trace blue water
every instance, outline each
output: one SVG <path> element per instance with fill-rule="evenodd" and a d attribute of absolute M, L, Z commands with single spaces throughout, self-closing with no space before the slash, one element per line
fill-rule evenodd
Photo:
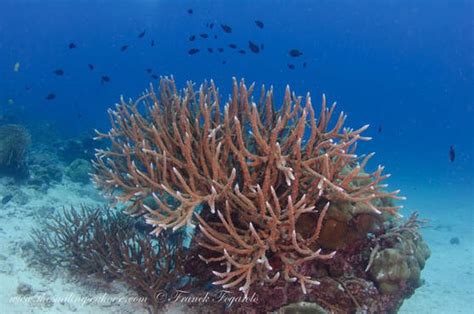
<path fill-rule="evenodd" d="M 368 134 L 375 140 L 361 146 L 359 150 L 378 152 L 371 165 L 384 164 L 393 177 L 390 182 L 408 196 L 406 211 L 420 210 L 423 217 L 434 219 L 442 212 L 447 210 L 463 218 L 466 228 L 472 227 L 474 156 L 474 9 L 471 1 L 216 1 L 48 1 L 0 0 L 0 114 L 8 114 L 21 124 L 53 123 L 68 137 L 96 128 L 108 129 L 106 109 L 118 101 L 120 95 L 136 98 L 153 80 L 145 69 L 152 68 L 155 75 L 173 75 L 181 88 L 188 79 L 198 83 L 213 78 L 225 98 L 229 91 L 232 77 L 245 78 L 248 83 L 274 85 L 279 100 L 287 83 L 299 95 L 310 91 L 316 103 L 324 92 L 330 102 L 337 101 L 339 108 L 349 115 L 346 125 L 354 127 L 371 124 Z M 264 50 L 257 55 L 248 50 L 248 40 L 264 45 Z M 243 56 L 227 46 L 234 43 L 248 52 Z M 303 51 L 303 56 L 292 58 L 287 53 L 293 48 Z M 233 32 L 227 35 L 218 26 L 222 23 L 232 26 Z M 457 155 L 453 163 L 449 158 L 449 149 L 452 144 Z M 112 80 L 101 85 L 101 75 L 108 75 Z M 253 20 L 261 20 L 265 25 L 263 29 L 257 28 Z M 201 52 L 189 56 L 187 50 L 197 47 Z M 51 72 L 63 68 L 65 76 L 57 76 Z M 49 101 L 44 98 L 50 93 L 56 93 L 56 99 Z M 193 43 L 187 40 L 193 33 L 198 37 Z M 208 33 L 211 38 L 201 39 L 199 33 Z M 212 30 L 206 29 L 206 23 L 216 23 Z M 70 42 L 77 44 L 77 49 L 67 49 Z M 12 71 L 16 62 L 20 63 L 19 72 Z M 126 51 L 120 52 L 122 45 L 130 45 Z M 89 63 L 96 67 L 92 72 L 87 68 Z M 136 36 L 143 31 L 147 31 L 142 39 Z M 212 54 L 205 51 L 209 46 L 215 50 Z M 289 63 L 296 65 L 294 70 L 288 68 Z M 193 15 L 186 13 L 189 8 L 193 9 Z M 224 48 L 223 54 L 216 51 L 220 47 Z"/>

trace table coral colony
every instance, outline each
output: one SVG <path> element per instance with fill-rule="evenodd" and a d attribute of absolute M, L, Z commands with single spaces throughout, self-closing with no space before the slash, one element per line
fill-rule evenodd
<path fill-rule="evenodd" d="M 418 276 L 414 275 L 405 250 L 391 252 L 402 263 L 408 263 L 408 277 L 381 274 L 394 270 L 384 268 L 381 254 L 386 248 L 395 250 L 397 241 L 409 241 L 411 250 L 416 252 L 420 239 L 416 217 L 404 225 L 396 224 L 398 207 L 391 200 L 400 199 L 399 191 L 386 192 L 382 165 L 368 173 L 366 166 L 373 154 L 359 156 L 355 154 L 357 142 L 371 140 L 362 134 L 369 125 L 356 129 L 344 127 L 346 116 L 343 112 L 331 123 L 331 119 L 335 114 L 335 105 L 328 107 L 324 94 L 319 115 L 315 112 L 310 95 L 299 97 L 286 88 L 282 105 L 277 109 L 274 103 L 273 89 L 262 88 L 254 100 L 255 85 L 247 87 L 243 81 L 233 80 L 232 94 L 224 105 L 213 82 L 204 82 L 196 92 L 191 81 L 184 90 L 177 91 L 173 78 L 162 78 L 157 92 L 152 88 L 134 102 L 121 102 L 108 111 L 112 127 L 108 133 L 98 133 L 97 139 L 107 139 L 111 148 L 97 150 L 93 180 L 108 198 L 125 205 L 127 214 L 145 217 L 146 222 L 153 226 L 153 235 L 167 229 L 178 232 L 186 226 L 195 227 L 190 250 L 198 255 L 214 285 L 245 295 L 258 290 L 265 301 L 261 309 L 269 310 L 303 300 L 320 303 L 327 309 L 338 308 L 337 300 L 329 301 L 318 289 L 323 286 L 328 294 L 328 277 L 338 283 L 337 287 L 350 295 L 354 308 L 396 309 L 401 303 L 400 299 L 412 293 L 419 284 L 419 273 L 429 253 L 424 254 L 417 260 Z M 371 306 L 360 300 L 363 296 L 347 278 L 364 280 L 365 293 L 371 295 Z M 285 297 L 277 302 L 264 293 L 285 290 Z M 384 291 L 399 294 L 393 300 L 378 298 Z M 391 231 L 398 240 L 388 241 Z"/>

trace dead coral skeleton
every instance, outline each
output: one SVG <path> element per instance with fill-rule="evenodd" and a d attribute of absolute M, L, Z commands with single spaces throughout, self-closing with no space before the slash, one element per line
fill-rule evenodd
<path fill-rule="evenodd" d="M 208 263 L 220 263 L 224 269 L 213 272 L 218 279 L 214 283 L 225 288 L 237 288 L 247 294 L 253 283 L 273 283 L 281 278 L 289 282 L 298 282 L 305 293 L 308 285 L 317 285 L 318 281 L 304 275 L 304 264 L 316 260 L 327 260 L 334 256 L 335 252 L 325 253 L 318 249 L 317 241 L 330 203 L 351 202 L 376 214 L 383 212 L 396 213 L 397 206 L 378 207 L 375 201 L 382 198 L 398 198 L 398 191 L 388 193 L 382 190 L 387 186 L 380 183 L 389 175 L 383 175 L 381 165 L 373 173 L 365 173 L 364 168 L 373 154 L 360 157 L 355 154 L 357 142 L 371 139 L 362 135 L 368 125 L 355 130 L 343 126 L 347 116 L 341 112 L 332 128 L 330 122 L 335 110 L 335 103 L 328 108 L 323 94 L 320 114 L 317 119 L 310 95 L 299 98 L 286 87 L 282 106 L 278 111 L 274 105 L 273 89 L 262 87 L 256 103 L 253 98 L 254 84 L 248 87 L 234 78 L 231 98 L 221 107 L 219 92 L 213 82 L 202 84 L 196 93 L 191 82 L 183 91 L 178 91 L 172 78 L 162 78 L 157 93 L 152 87 L 135 102 L 122 100 L 109 114 L 112 127 L 108 133 L 97 132 L 97 139 L 108 139 L 112 146 L 107 150 L 97 150 L 93 179 L 97 186 L 113 200 L 126 204 L 128 213 L 132 215 L 146 215 L 146 221 L 155 227 L 154 234 L 169 228 L 176 230 L 186 225 L 194 226 L 196 218 L 203 236 L 199 243 L 210 256 L 201 258 Z M 314 228 L 311 234 L 303 234 L 297 227 L 298 223 L 309 218 Z"/>

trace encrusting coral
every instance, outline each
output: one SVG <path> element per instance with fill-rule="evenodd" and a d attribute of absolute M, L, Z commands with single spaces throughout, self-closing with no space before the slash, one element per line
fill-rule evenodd
<path fill-rule="evenodd" d="M 333 259 L 337 251 L 323 247 L 320 240 L 327 218 L 339 212 L 351 217 L 364 214 L 381 217 L 383 213 L 396 214 L 399 207 L 392 204 L 388 199 L 399 199 L 398 191 L 386 192 L 382 181 L 389 176 L 382 174 L 383 167 L 379 166 L 374 172 L 365 173 L 366 165 L 373 154 L 359 156 L 355 154 L 357 142 L 371 139 L 362 135 L 368 126 L 355 129 L 343 127 L 346 117 L 342 112 L 332 124 L 335 105 L 328 107 L 323 94 L 320 114 L 316 114 L 310 95 L 298 97 L 286 87 L 282 106 L 276 109 L 272 89 L 262 88 L 255 103 L 252 96 L 255 86 L 248 86 L 234 79 L 231 98 L 222 106 L 219 94 L 213 82 L 202 84 L 197 92 L 190 82 L 183 91 L 178 91 L 172 78 L 162 78 L 158 92 L 152 88 L 135 102 L 122 100 L 109 114 L 112 127 L 108 133 L 98 133 L 97 139 L 110 140 L 110 148 L 97 150 L 93 180 L 107 196 L 126 205 L 126 212 L 132 215 L 145 215 L 147 223 L 154 226 L 153 233 L 158 234 L 165 229 L 177 230 L 185 226 L 200 226 L 196 238 L 201 248 L 200 258 L 214 267 L 215 284 L 227 289 L 237 289 L 247 294 L 255 284 L 272 285 L 282 282 L 298 282 L 304 293 L 320 282 L 309 275 L 309 265 Z"/>

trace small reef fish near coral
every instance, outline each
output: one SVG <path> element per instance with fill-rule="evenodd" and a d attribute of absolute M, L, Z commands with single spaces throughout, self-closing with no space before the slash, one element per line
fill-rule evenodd
<path fill-rule="evenodd" d="M 473 307 L 474 274 L 473 225 L 473 92 L 474 81 L 472 13 L 468 0 L 449 5 L 436 1 L 362 3 L 323 1 L 217 1 L 211 2 L 147 1 L 129 2 L 26 0 L 0 2 L 0 35 L 2 82 L 0 89 L 0 307 L 6 313 L 339 313 L 468 313 Z"/>

